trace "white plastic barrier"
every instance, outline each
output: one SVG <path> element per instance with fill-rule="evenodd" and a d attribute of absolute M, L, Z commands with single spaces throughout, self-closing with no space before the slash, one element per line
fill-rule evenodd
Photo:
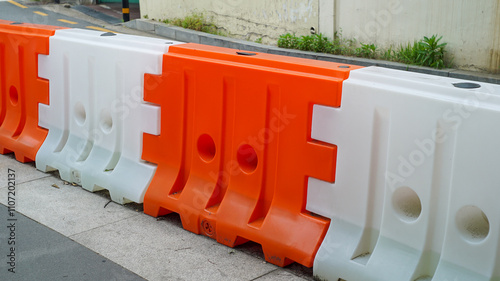
<path fill-rule="evenodd" d="M 94 191 L 105 188 L 109 190 L 112 200 L 124 204 L 129 201 L 142 202 L 147 187 L 157 167 L 141 160 L 143 132 L 158 135 L 160 126 L 159 121 L 160 107 L 143 102 L 143 87 L 153 87 L 157 85 L 144 85 L 144 73 L 161 74 L 163 54 L 168 51 L 168 47 L 179 42 L 134 36 L 75 29 L 57 30 L 55 35 L 50 38 L 49 56 L 39 55 L 39 76 L 50 80 L 50 105 L 39 104 L 39 125 L 50 130 L 36 157 L 36 165 L 39 170 L 46 171 L 57 169 L 64 180 L 80 184 L 87 190 Z"/>
<path fill-rule="evenodd" d="M 311 138 L 338 145 L 336 182 L 332 184 L 309 178 L 307 210 L 332 218 L 329 230 L 315 258 L 314 274 L 322 279 L 355 281 L 364 280 L 402 281 L 425 280 L 453 281 L 492 280 L 500 277 L 500 203 L 500 86 L 483 83 L 463 83 L 459 80 L 373 67 L 351 71 L 349 79 L 344 82 L 341 108 L 336 108 L 314 105 Z"/>

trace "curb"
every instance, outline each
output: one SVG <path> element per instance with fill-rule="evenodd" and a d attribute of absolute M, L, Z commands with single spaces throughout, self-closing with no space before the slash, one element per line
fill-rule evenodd
<path fill-rule="evenodd" d="M 152 20 L 141 19 L 137 19 L 123 24 L 124 26 L 138 30 L 153 33 L 157 35 L 179 41 L 202 44 L 258 52 L 318 60 L 320 60 L 364 66 L 376 66 L 394 69 L 421 73 L 445 77 L 491 83 L 496 84 L 500 84 L 500 75 L 488 74 L 479 73 L 454 69 L 444 69 L 440 70 L 426 67 L 414 66 L 395 62 L 343 56 L 281 48 L 252 42 L 244 40 L 226 37 L 182 28 L 183 27 L 172 26 Z"/>

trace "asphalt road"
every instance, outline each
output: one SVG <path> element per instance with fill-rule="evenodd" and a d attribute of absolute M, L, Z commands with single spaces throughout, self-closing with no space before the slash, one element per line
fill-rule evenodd
<path fill-rule="evenodd" d="M 0 203 L 0 220 L 3 225 L 0 234 L 1 245 L 0 250 L 0 280 L 45 280 L 112 280 L 145 281 L 145 279 L 70 239 L 39 223 L 19 213 L 15 213 L 14 219 L 8 217 L 9 212 L 6 206 Z"/>
<path fill-rule="evenodd" d="M 44 9 L 35 2 L 28 2 L 8 0 L 0 0 L 0 19 L 18 22 L 40 24 L 57 26 L 75 28 L 82 28 L 107 32 L 112 31 L 96 25 L 90 22 L 71 17 Z M 60 5 L 59 5 L 60 9 L 67 9 Z"/>

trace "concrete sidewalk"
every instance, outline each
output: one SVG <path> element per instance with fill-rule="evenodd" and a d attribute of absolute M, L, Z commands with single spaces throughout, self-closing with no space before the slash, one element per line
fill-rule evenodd
<path fill-rule="evenodd" d="M 261 248 L 258 244 L 251 243 L 232 249 L 204 236 L 194 234 L 183 229 L 177 214 L 171 214 L 158 219 L 142 214 L 142 205 L 138 204 L 121 205 L 111 202 L 106 191 L 91 193 L 79 187 L 63 182 L 56 173 L 47 174 L 37 171 L 33 164 L 23 164 L 16 161 L 13 155 L 0 155 L 0 214 L 0 280 L 144 280 L 219 280 L 284 280 L 289 281 L 312 280 L 312 270 L 297 264 L 284 268 L 277 267 L 264 261 Z M 11 247 L 8 243 L 8 238 L 15 234 L 16 244 L 15 251 L 16 273 L 9 272 L 8 255 Z M 15 198 L 16 229 L 12 232 L 7 228 L 10 222 L 6 205 Z M 15 175 L 15 197 L 12 193 L 9 200 L 8 179 L 9 168 Z"/>

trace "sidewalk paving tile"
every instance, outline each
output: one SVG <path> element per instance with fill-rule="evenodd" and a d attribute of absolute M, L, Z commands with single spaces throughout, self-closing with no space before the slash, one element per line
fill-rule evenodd
<path fill-rule="evenodd" d="M 19 184 L 41 178 L 50 176 L 51 175 L 39 171 L 34 168 L 35 167 L 34 162 L 30 163 L 21 163 L 14 159 L 14 154 L 8 154 L 4 155 L 0 155 L 0 189 L 7 187 L 8 183 L 8 178 L 7 174 L 9 168 L 15 171 L 16 180 L 16 184 Z"/>
<path fill-rule="evenodd" d="M 115 203 L 109 203 L 104 209 L 104 206 L 110 201 L 105 198 L 84 190 L 80 186 L 65 185 L 63 181 L 53 176 L 17 185 L 15 194 L 16 200 L 16 210 L 64 235 L 68 236 L 131 217 L 142 214 L 129 209 Z M 5 192 L 0 190 L 0 203 L 7 204 L 7 190 L 4 188 Z M 22 179 L 23 175 L 16 172 L 16 178 Z"/>
<path fill-rule="evenodd" d="M 274 271 L 259 278 L 253 280 L 258 281 L 302 281 L 307 280 L 286 271 L 284 270 L 278 269 Z"/>
<path fill-rule="evenodd" d="M 274 265 L 270 264 L 237 250 L 219 244 L 209 238 L 188 232 L 179 227 L 178 216 L 171 214 L 164 220 L 158 221 L 154 218 L 145 215 L 137 216 L 72 236 L 72 239 L 151 281 L 162 280 L 252 280 L 276 269 Z"/>

